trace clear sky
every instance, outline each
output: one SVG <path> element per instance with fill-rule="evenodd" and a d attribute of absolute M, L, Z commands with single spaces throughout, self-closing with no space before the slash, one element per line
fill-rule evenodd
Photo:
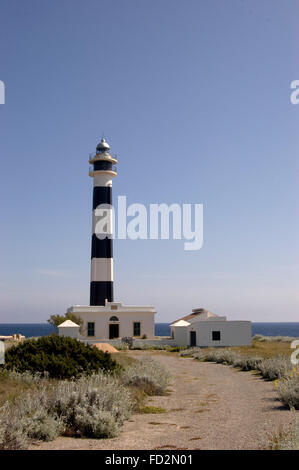
<path fill-rule="evenodd" d="M 150 0 L 0 0 L 0 79 L 6 84 L 6 104 L 0 106 L 1 203 L 0 262 L 0 322 L 42 322 L 54 313 L 63 313 L 71 304 L 88 304 L 89 292 L 92 182 L 88 175 L 88 154 L 94 150 L 103 133 L 119 159 L 118 175 L 113 182 L 113 196 L 126 195 L 129 203 L 204 203 L 204 246 L 199 252 L 184 251 L 182 241 L 116 240 L 114 244 L 115 299 L 131 304 L 153 305 L 158 309 L 157 321 L 166 322 L 189 313 L 193 307 L 203 307 L 232 319 L 247 319 L 255 321 L 298 321 L 299 294 L 298 197 L 299 105 L 290 104 L 290 82 L 299 78 L 298 27 L 299 0 L 263 0 Z"/>

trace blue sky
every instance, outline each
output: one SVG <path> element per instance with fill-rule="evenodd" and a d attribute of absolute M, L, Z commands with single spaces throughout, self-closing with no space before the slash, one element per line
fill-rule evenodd
<path fill-rule="evenodd" d="M 113 184 L 113 196 L 126 195 L 129 203 L 202 203 L 204 207 L 204 247 L 198 252 L 184 252 L 182 241 L 116 240 L 114 245 L 115 299 L 126 303 L 155 305 L 158 311 L 157 321 L 170 321 L 200 306 L 233 319 L 249 319 L 255 321 L 299 321 L 298 194 L 299 106 L 290 104 L 290 82 L 299 78 L 298 46 L 299 34 L 297 24 L 299 1 L 255 0 L 208 0 L 151 0 L 59 0 L 1 0 L 0 33 L 0 79 L 6 84 L 6 104 L 0 106 L 1 206 L 0 322 L 45 321 L 52 313 L 63 313 L 71 304 L 88 304 L 89 293 L 92 180 L 88 176 L 88 157 L 104 133 L 119 160 L 118 175 Z"/>

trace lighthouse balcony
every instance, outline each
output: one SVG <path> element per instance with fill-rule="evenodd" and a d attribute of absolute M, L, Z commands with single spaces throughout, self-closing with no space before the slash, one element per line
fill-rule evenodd
<path fill-rule="evenodd" d="M 110 173 L 114 175 L 114 176 L 117 175 L 117 170 L 116 165 L 109 164 L 107 165 L 103 165 L 99 166 L 95 165 L 90 165 L 89 170 L 89 176 L 94 176 L 95 174 L 102 173 Z"/>
<path fill-rule="evenodd" d="M 89 156 L 89 163 L 91 164 L 97 161 L 107 161 L 112 163 L 115 164 L 117 163 L 117 159 L 116 155 L 110 155 L 110 153 L 108 152 L 97 152 L 95 153 L 90 153 Z"/>

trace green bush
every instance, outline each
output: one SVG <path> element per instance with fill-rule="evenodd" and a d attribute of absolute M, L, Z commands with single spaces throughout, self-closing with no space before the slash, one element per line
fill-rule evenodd
<path fill-rule="evenodd" d="M 119 368 L 116 362 L 112 359 L 110 354 L 99 350 L 69 337 L 51 336 L 39 337 L 41 338 L 27 340 L 16 346 L 11 347 L 6 354 L 6 359 L 5 368 L 11 370 L 22 373 L 28 371 L 34 374 L 38 372 L 42 374 L 47 373 L 50 378 L 57 378 L 61 379 L 75 377 L 83 373 L 88 374 L 99 370 L 110 371 Z"/>

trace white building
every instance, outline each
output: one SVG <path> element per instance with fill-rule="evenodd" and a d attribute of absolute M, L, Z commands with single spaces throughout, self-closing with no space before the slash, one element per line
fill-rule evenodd
<path fill-rule="evenodd" d="M 148 306 L 130 306 L 124 305 L 120 302 L 110 302 L 106 301 L 105 306 L 85 306 L 75 305 L 69 308 L 68 312 L 79 316 L 83 321 L 82 333 L 79 335 L 79 339 L 94 341 L 105 339 L 115 339 L 125 337 L 141 338 L 145 336 L 149 339 L 155 337 L 154 328 L 154 317 L 156 313 L 154 307 Z"/>
<path fill-rule="evenodd" d="M 181 318 L 171 324 L 172 337 L 176 345 L 185 346 L 216 347 L 248 345 L 251 344 L 251 321 L 227 321 L 226 316 L 219 316 L 202 308 L 192 309 L 191 314 Z"/>
<path fill-rule="evenodd" d="M 58 326 L 58 332 L 59 336 L 65 336 L 77 339 L 79 334 L 79 325 L 78 325 L 70 320 L 66 320 Z"/>

